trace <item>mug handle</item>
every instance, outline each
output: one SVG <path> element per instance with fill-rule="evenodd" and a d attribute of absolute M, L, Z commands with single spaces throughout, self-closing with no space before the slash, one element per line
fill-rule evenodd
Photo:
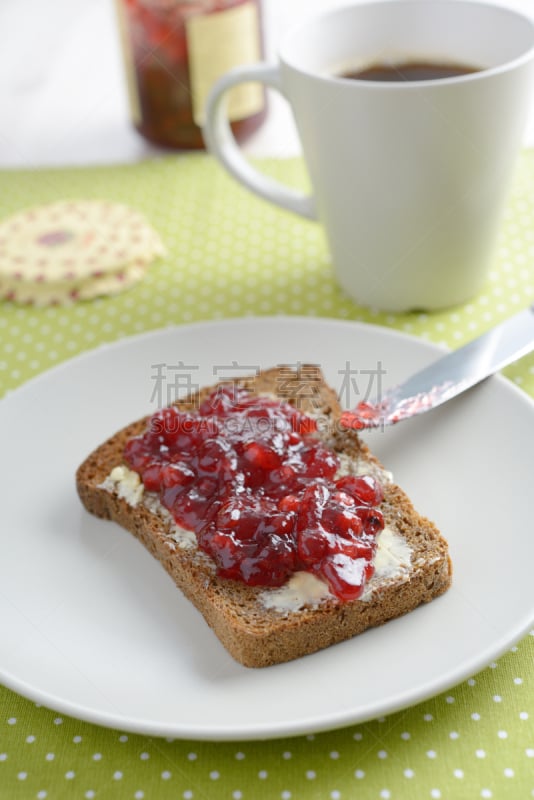
<path fill-rule="evenodd" d="M 317 220 L 315 201 L 313 196 L 289 188 L 256 170 L 246 159 L 239 148 L 231 130 L 226 109 L 225 96 L 230 89 L 244 82 L 259 82 L 285 95 L 282 84 L 279 66 L 261 62 L 256 64 L 239 66 L 226 73 L 213 86 L 208 97 L 206 108 L 206 119 L 203 128 L 203 136 L 208 150 L 223 164 L 230 174 L 250 190 L 261 197 L 285 209 L 311 220 Z"/>

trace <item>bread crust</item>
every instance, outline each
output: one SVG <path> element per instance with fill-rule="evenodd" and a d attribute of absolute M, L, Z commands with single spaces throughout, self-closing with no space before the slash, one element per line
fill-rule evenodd
<path fill-rule="evenodd" d="M 328 596 L 316 606 L 293 611 L 282 611 L 266 607 L 260 598 L 266 587 L 250 587 L 239 582 L 217 577 L 214 565 L 210 558 L 196 548 L 184 549 L 170 536 L 168 519 L 141 503 L 134 506 L 102 485 L 112 470 L 123 463 L 123 450 L 128 439 L 144 432 L 148 421 L 146 417 L 122 429 L 96 449 L 77 470 L 76 483 L 78 494 L 85 508 L 97 517 L 114 521 L 132 533 L 163 566 L 183 593 L 201 613 L 224 646 L 237 661 L 248 667 L 265 667 L 310 654 L 405 614 L 443 594 L 451 585 L 452 569 L 447 544 L 433 523 L 418 513 L 404 491 L 394 483 L 384 484 L 384 500 L 381 506 L 386 525 L 402 536 L 411 549 L 411 568 L 408 576 L 387 578 L 371 582 L 372 592 L 369 598 L 346 602 Z M 372 470 L 383 471 L 382 465 L 353 431 L 341 430 L 337 424 L 341 411 L 335 392 L 326 384 L 318 366 L 302 365 L 314 382 L 312 395 L 298 396 L 298 384 L 284 366 L 265 371 L 254 377 L 233 381 L 259 394 L 274 394 L 327 422 L 321 435 L 328 440 L 328 444 L 356 465 L 364 460 Z M 206 387 L 197 394 L 176 404 L 182 408 L 194 408 L 214 387 Z"/>

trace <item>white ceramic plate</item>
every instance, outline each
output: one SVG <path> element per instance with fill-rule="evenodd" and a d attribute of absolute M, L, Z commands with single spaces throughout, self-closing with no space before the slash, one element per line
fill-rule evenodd
<path fill-rule="evenodd" d="M 0 679 L 16 692 L 64 713 L 99 724 L 152 735 L 219 740 L 283 736 L 343 726 L 392 712 L 445 690 L 485 666 L 529 630 L 534 610 L 532 511 L 532 476 L 534 472 L 534 404 L 505 380 L 494 377 L 470 393 L 429 414 L 367 437 L 373 448 L 412 497 L 418 509 L 435 520 L 448 539 L 455 568 L 454 585 L 445 596 L 399 620 L 304 659 L 262 670 L 244 669 L 230 658 L 195 610 L 179 593 L 161 567 L 127 531 L 91 516 L 80 506 L 73 483 L 76 467 L 95 446 L 125 424 L 155 408 L 158 368 L 163 391 L 176 377 L 202 385 L 240 371 L 237 367 L 266 367 L 284 363 L 312 362 L 321 364 L 328 380 L 341 389 L 348 364 L 354 384 L 348 402 L 358 401 L 380 364 L 384 386 L 396 383 L 439 355 L 439 349 L 412 338 L 368 325 L 317 319 L 263 318 L 198 324 L 160 331 L 101 348 L 65 364 L 28 383 L 0 402 L 0 473 L 2 484 L 0 543 Z"/>

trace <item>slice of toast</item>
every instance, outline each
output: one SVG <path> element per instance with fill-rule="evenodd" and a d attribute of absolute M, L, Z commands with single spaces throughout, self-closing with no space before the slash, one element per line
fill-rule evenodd
<path fill-rule="evenodd" d="M 195 535 L 178 528 L 155 494 L 144 491 L 136 473 L 129 472 L 123 460 L 124 447 L 129 438 L 144 433 L 149 417 L 141 419 L 118 432 L 94 451 L 77 470 L 76 480 L 78 493 L 86 509 L 100 518 L 113 520 L 134 534 L 161 563 L 188 599 L 197 607 L 222 643 L 237 661 L 248 667 L 263 667 L 291 660 L 315 652 L 400 616 L 444 593 L 450 587 L 452 571 L 447 544 L 433 523 L 417 513 L 409 499 L 354 431 L 343 429 L 337 424 L 342 410 L 335 393 L 326 383 L 318 367 L 301 365 L 298 374 L 283 366 L 265 371 L 251 378 L 241 378 L 231 382 L 257 394 L 275 396 L 320 419 L 319 434 L 339 456 L 343 471 L 356 474 L 374 473 L 384 485 L 384 500 L 380 506 L 385 522 L 375 561 L 376 570 L 359 600 L 339 601 L 316 578 L 308 588 L 305 579 L 299 590 L 292 579 L 290 586 L 276 589 L 246 585 L 240 582 L 218 577 L 212 560 L 196 547 Z M 215 387 L 209 387 L 176 404 L 183 409 L 194 409 Z M 312 591 L 302 595 L 302 585 Z M 298 572 L 297 581 L 307 574 Z"/>

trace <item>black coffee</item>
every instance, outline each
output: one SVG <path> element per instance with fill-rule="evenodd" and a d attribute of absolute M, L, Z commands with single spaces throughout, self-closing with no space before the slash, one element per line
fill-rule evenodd
<path fill-rule="evenodd" d="M 368 66 L 360 70 L 341 73 L 340 77 L 351 79 L 378 82 L 406 82 L 435 80 L 461 76 L 478 72 L 479 68 L 463 64 L 415 61 L 408 61 L 395 64 L 385 63 L 379 63 Z"/>

